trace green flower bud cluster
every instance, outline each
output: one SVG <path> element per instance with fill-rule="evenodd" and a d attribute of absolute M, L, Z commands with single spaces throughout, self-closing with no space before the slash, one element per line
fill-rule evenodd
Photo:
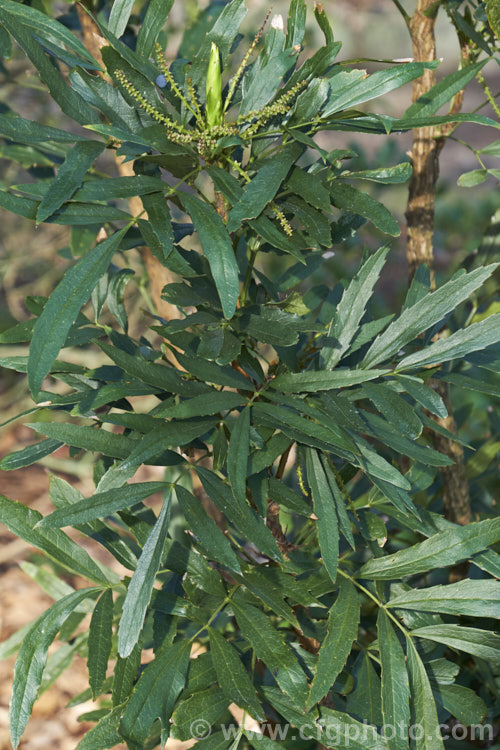
<path fill-rule="evenodd" d="M 267 123 L 277 116 L 283 117 L 288 113 L 295 98 L 306 84 L 305 80 L 297 83 L 275 101 L 258 110 L 254 110 L 237 118 L 234 122 L 224 122 L 224 114 L 230 102 L 234 88 L 242 74 L 244 63 L 259 39 L 259 33 L 254 40 L 237 73 L 233 80 L 223 107 L 219 49 L 212 43 L 206 82 L 206 103 L 204 116 L 192 79 L 187 79 L 187 94 L 184 93 L 175 80 L 166 62 L 159 44 L 156 45 L 155 56 L 158 65 L 172 93 L 194 117 L 195 127 L 186 127 L 161 112 L 145 98 L 135 85 L 131 83 L 123 72 L 117 69 L 114 74 L 116 79 L 134 101 L 155 120 L 165 126 L 167 134 L 173 143 L 192 145 L 205 161 L 212 161 L 216 155 L 219 139 L 228 136 L 239 136 L 247 145 Z M 285 224 L 280 220 L 285 229 Z"/>
<path fill-rule="evenodd" d="M 283 116 L 287 114 L 293 101 L 302 88 L 306 85 L 306 81 L 300 81 L 291 88 L 276 101 L 259 110 L 252 111 L 238 118 L 236 122 L 237 126 L 243 126 L 247 123 L 251 124 L 244 132 L 242 137 L 247 138 L 251 137 L 257 133 L 259 129 L 263 127 L 276 116 Z"/>

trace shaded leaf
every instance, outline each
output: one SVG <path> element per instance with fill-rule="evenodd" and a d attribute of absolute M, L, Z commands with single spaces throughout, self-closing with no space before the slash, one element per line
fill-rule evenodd
<path fill-rule="evenodd" d="M 106 676 L 107 666 L 112 644 L 113 601 L 112 590 L 108 588 L 97 601 L 91 618 L 89 630 L 87 664 L 89 675 L 89 681 L 94 700 L 99 695 Z"/>
<path fill-rule="evenodd" d="M 335 582 L 337 575 L 337 566 L 339 547 L 339 539 L 338 522 L 335 501 L 318 454 L 315 450 L 309 449 L 306 454 L 306 466 L 308 482 L 312 490 L 315 514 L 318 520 L 316 525 L 321 556 L 326 569 L 331 579 Z"/>
<path fill-rule="evenodd" d="M 198 538 L 207 552 L 208 557 L 228 567 L 232 570 L 241 573 L 240 565 L 228 539 L 207 514 L 200 502 L 189 492 L 179 484 L 176 488 L 176 494 L 184 516 L 190 530 Z"/>
<path fill-rule="evenodd" d="M 228 476 L 232 491 L 242 502 L 245 502 L 246 496 L 246 473 L 250 442 L 250 408 L 246 408 L 241 411 L 234 424 L 229 443 L 227 457 L 227 464 Z"/>
<path fill-rule="evenodd" d="M 343 668 L 351 651 L 353 641 L 357 637 L 360 614 L 361 601 L 354 586 L 348 581 L 341 579 L 339 583 L 339 594 L 329 613 L 327 634 L 321 646 L 313 680 L 306 706 L 312 707 L 322 699 L 327 694 Z"/>
<path fill-rule="evenodd" d="M 28 379 L 33 398 L 37 395 L 44 379 L 66 339 L 68 333 L 82 306 L 88 299 L 99 278 L 103 275 L 128 228 L 124 228 L 99 244 L 67 271 L 63 278 L 51 295 L 34 327 L 28 363 Z M 46 335 L 50 330 L 50 336 Z"/>
<path fill-rule="evenodd" d="M 386 612 L 380 607 L 377 621 L 378 643 L 381 662 L 381 676 L 382 712 L 384 725 L 396 729 L 392 738 L 388 737 L 387 741 L 389 750 L 407 750 L 408 746 L 406 731 L 410 721 L 410 693 L 405 654 Z"/>
<path fill-rule="evenodd" d="M 218 291 L 225 317 L 229 320 L 234 314 L 239 291 L 238 269 L 231 241 L 225 226 L 217 213 L 201 200 L 192 195 L 183 192 L 180 196 L 185 207 L 190 216 L 199 235 L 203 251 L 208 260 L 213 278 Z"/>
<path fill-rule="evenodd" d="M 297 706 L 302 706 L 308 691 L 307 679 L 295 656 L 289 646 L 285 644 L 271 624 L 267 616 L 259 610 L 243 601 L 236 601 L 233 596 L 231 605 L 243 635 L 250 642 L 257 657 L 263 661 L 284 693 L 289 696 Z"/>
<path fill-rule="evenodd" d="M 186 639 L 171 646 L 169 642 L 157 654 L 155 658 L 143 671 L 131 696 L 122 714 L 122 718 L 119 727 L 120 735 L 129 742 L 136 743 L 141 746 L 145 741 L 155 720 L 160 717 L 163 728 L 168 729 L 169 721 L 176 701 L 184 686 L 189 663 L 190 643 Z"/>
<path fill-rule="evenodd" d="M 155 580 L 161 561 L 169 520 L 170 498 L 164 501 L 158 518 L 144 546 L 135 571 L 129 584 L 118 631 L 118 651 L 121 657 L 126 657 L 131 653 L 138 640 L 143 624 Z"/>
<path fill-rule="evenodd" d="M 334 368 L 350 345 L 359 329 L 360 322 L 365 312 L 366 306 L 373 292 L 373 288 L 378 279 L 388 251 L 389 247 L 382 247 L 365 262 L 344 292 L 341 300 L 337 307 L 336 313 L 328 332 L 328 338 L 320 351 L 320 361 L 324 369 L 330 370 Z M 330 339 L 334 339 L 333 343 Z"/>
<path fill-rule="evenodd" d="M 428 676 L 425 667 L 412 639 L 408 637 L 407 642 L 408 646 L 407 653 L 411 695 L 411 721 L 413 725 L 421 727 L 421 736 L 425 737 L 426 749 L 431 750 L 443 750 L 443 744 L 436 706 Z"/>
<path fill-rule="evenodd" d="M 231 644 L 219 633 L 211 627 L 209 631 L 210 641 L 210 652 L 219 684 L 229 700 L 250 713 L 255 719 L 264 721 L 264 714 L 254 688 L 248 675 L 241 662 L 237 652 Z"/>

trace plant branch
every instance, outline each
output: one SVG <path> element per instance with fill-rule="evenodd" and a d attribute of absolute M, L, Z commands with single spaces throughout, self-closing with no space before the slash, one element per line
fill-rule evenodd
<path fill-rule="evenodd" d="M 419 265 L 425 263 L 431 270 L 431 288 L 434 288 L 433 250 L 434 214 L 436 185 L 439 172 L 439 155 L 447 138 L 454 131 L 454 124 L 450 123 L 437 132 L 433 127 L 415 129 L 410 156 L 413 168 L 406 213 L 407 223 L 407 256 L 411 280 Z M 436 448 L 454 460 L 454 466 L 442 468 L 443 496 L 444 512 L 447 519 L 456 523 L 465 524 L 470 521 L 470 493 L 465 468 L 463 449 L 461 445 L 447 438 L 435 436 Z M 416 9 L 409 26 L 415 61 L 428 62 L 436 59 L 436 44 L 435 33 L 436 13 L 430 12 L 435 0 L 418 0 Z M 424 74 L 413 82 L 413 102 L 428 92 L 435 82 L 434 70 L 426 70 Z M 463 105 L 463 89 L 454 96 L 450 110 L 451 114 L 458 113 Z M 437 422 L 452 432 L 456 432 L 456 425 L 449 408 L 449 415 L 446 419 L 436 418 Z M 449 407 L 449 396 L 446 384 L 439 382 L 431 384 L 440 394 Z M 469 61 L 471 49 L 461 40 L 462 65 Z"/>
<path fill-rule="evenodd" d="M 392 0 L 394 4 L 399 11 L 409 29 L 410 25 L 411 17 L 404 8 L 400 1 L 401 0 Z"/>

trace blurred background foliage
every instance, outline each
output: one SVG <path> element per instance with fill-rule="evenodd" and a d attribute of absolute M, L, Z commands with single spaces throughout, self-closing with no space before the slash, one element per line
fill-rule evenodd
<path fill-rule="evenodd" d="M 478 252 L 483 264 L 498 259 L 497 236 L 500 232 L 500 193 L 493 177 L 469 189 L 458 184 L 459 176 L 479 167 L 474 151 L 456 140 L 449 139 L 441 155 L 436 208 L 434 246 L 437 286 L 459 269 L 471 265 Z M 47 224 L 34 229 L 33 222 L 3 211 L 0 224 L 0 332 L 19 320 L 32 317 L 24 302 L 27 295 L 49 295 L 66 270 L 69 246 L 85 241 L 85 231 Z M 323 0 L 323 5 L 338 40 L 342 41 L 341 61 L 361 58 L 390 59 L 409 58 L 412 54 L 408 31 L 392 0 Z M 472 502 L 474 513 L 494 513 L 500 428 L 497 395 L 452 387 L 451 396 L 460 437 L 466 445 L 466 458 L 473 456 L 473 448 L 485 444 L 485 449 L 469 470 L 482 475 L 479 483 L 475 481 Z M 7 103 L 22 116 L 41 123 L 69 129 L 78 127 L 61 112 L 44 88 L 25 55 L 16 48 L 11 51 L 0 34 L 0 114 Z M 405 211 L 408 193 L 408 184 L 382 185 L 372 183 L 368 189 L 395 214 L 403 231 L 400 237 L 391 240 L 390 271 L 383 274 L 377 287 L 374 314 L 380 317 L 397 309 L 408 291 L 408 271 L 405 249 Z M 348 164 L 352 171 L 396 164 L 406 159 L 412 140 L 412 133 L 385 136 L 329 132 L 316 139 L 326 149 L 348 149 L 357 154 Z M 339 279 L 352 276 L 366 251 L 380 247 L 388 239 L 367 222 L 354 236 L 339 237 L 320 272 L 302 280 L 303 294 L 320 284 L 333 288 Z M 135 271 L 134 281 L 127 285 L 125 301 L 129 317 L 131 337 L 139 337 L 150 326 L 152 306 L 148 291 L 148 282 L 139 254 L 128 253 L 127 265 Z M 48 166 L 42 163 L 33 166 L 28 147 L 24 153 L 5 142 L 0 144 L 0 181 L 9 185 L 42 178 Z M 185 26 L 199 14 L 206 14 L 208 26 L 217 4 L 193 0 L 174 3 L 162 40 L 168 54 L 179 46 Z M 0 370 L 0 411 L 4 422 L 32 404 L 24 375 L 5 370 Z M 459 67 L 460 53 L 456 32 L 445 13 L 440 13 L 436 30 L 438 55 L 442 60 L 437 76 L 447 75 Z M 26 0 L 27 4 L 60 18 L 62 14 L 69 28 L 79 29 L 75 3 L 58 0 Z M 376 101 L 377 111 L 398 117 L 411 104 L 411 87 L 407 85 Z M 463 123 L 455 135 L 478 150 L 496 137 L 490 129 Z M 264 0 L 246 0 L 249 10 L 244 26 L 249 42 L 269 9 Z M 15 445 L 32 439 L 30 432 L 13 423 L 0 433 L 0 454 L 8 453 Z M 467 88 L 462 112 L 471 112 L 484 103 L 484 92 L 475 80 Z M 137 1 L 124 41 L 133 46 L 146 4 Z M 91 347 L 74 350 L 67 358 L 74 361 L 84 357 L 86 366 L 99 366 L 103 355 Z M 35 470 L 15 477 L 17 497 L 27 497 L 40 487 L 22 488 L 18 484 L 41 481 Z M 500 70 L 494 60 L 485 67 L 483 73 L 494 96 L 500 89 Z M 321 31 L 310 22 L 304 44 L 308 54 L 322 44 Z M 100 158 L 100 167 L 104 173 L 116 175 L 116 163 L 111 154 Z M 44 736 L 41 744 L 25 747 L 74 747 L 75 740 L 69 736 L 69 745 Z M 82 478 L 91 471 L 90 462 L 72 461 L 75 476 Z M 266 269 L 278 277 L 285 269 L 286 257 L 273 256 L 275 267 Z M 273 0 L 273 13 L 287 15 L 289 4 L 286 0 Z M 92 8 L 102 14 L 109 13 L 110 0 L 96 0 Z M 496 288 L 492 280 L 481 301 L 486 308 Z M 52 469 L 59 468 L 57 453 L 40 463 Z M 498 168 L 498 156 L 485 156 L 486 167 Z M 380 62 L 358 62 L 370 71 L 381 68 Z M 481 108 L 481 113 L 497 119 L 489 104 Z M 409 14 L 413 13 L 414 0 L 403 0 Z M 17 351 L 3 347 L 4 356 Z M 0 750 L 10 746 L 3 744 L 0 730 Z"/>

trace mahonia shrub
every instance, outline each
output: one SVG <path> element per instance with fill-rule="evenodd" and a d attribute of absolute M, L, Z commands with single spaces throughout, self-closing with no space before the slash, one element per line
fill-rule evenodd
<path fill-rule="evenodd" d="M 432 433 L 451 436 L 441 422 L 448 410 L 433 385 L 440 380 L 494 394 L 500 336 L 500 315 L 489 307 L 495 263 L 481 265 L 482 254 L 432 292 L 428 268 L 420 266 L 400 310 L 378 318 L 372 295 L 381 274 L 391 274 L 384 236 L 398 236 L 398 222 L 364 185 L 406 182 L 412 170 L 408 162 L 365 171 L 349 171 L 350 150 L 321 148 L 314 136 L 323 131 L 397 133 L 423 126 L 463 120 L 499 128 L 484 115 L 435 115 L 445 102 L 481 69 L 485 59 L 448 76 L 398 119 L 359 107 L 421 76 L 431 63 L 381 63 L 373 74 L 336 60 L 341 48 L 320 5 L 313 11 L 325 44 L 300 59 L 307 9 L 303 0 L 292 0 L 288 18 L 274 17 L 249 41 L 238 31 L 247 11 L 242 0 L 212 5 L 184 35 L 177 60 L 166 61 L 164 25 L 173 2 L 150 0 L 133 45 L 122 41 L 133 3 L 115 0 L 109 16 L 97 15 L 102 61 L 93 58 L 72 25 L 29 5 L 0 0 L 2 49 L 7 56 L 13 39 L 63 112 L 81 126 L 66 131 L 24 119 L 6 106 L 0 117 L 0 135 L 48 165 L 33 181 L 0 190 L 0 205 L 23 218 L 72 227 L 68 270 L 49 298 L 33 297 L 26 302 L 33 316 L 0 335 L 3 344 L 30 344 L 26 356 L 3 356 L 1 365 L 26 374 L 34 403 L 29 424 L 40 441 L 2 459 L 1 469 L 20 469 L 69 445 L 70 456 L 95 455 L 94 492 L 87 498 L 60 476 L 50 477 L 50 499 L 55 509 L 47 516 L 1 495 L 1 519 L 7 528 L 45 554 L 24 567 L 56 601 L 37 621 L 2 644 L 2 656 L 18 651 L 10 711 L 12 745 L 17 748 L 37 696 L 78 653 L 88 659 L 89 687 L 71 705 L 95 699 L 97 709 L 83 717 L 97 722 L 78 745 L 79 750 L 101 750 L 126 742 L 130 750 L 154 748 L 171 738 L 198 740 L 199 749 L 351 747 L 376 750 L 443 749 L 443 725 L 465 729 L 499 713 L 500 640 L 493 627 L 500 610 L 500 557 L 492 548 L 500 539 L 500 521 L 482 510 L 468 526 L 454 525 L 441 514 L 442 469 L 454 461 L 433 447 Z M 132 275 L 126 256 L 145 245 L 173 275 L 162 296 L 181 313 L 170 321 L 157 315 L 139 340 L 129 335 L 123 292 Z M 366 252 L 356 275 L 330 288 L 302 283 L 319 275 L 330 251 L 366 223 L 374 224 L 381 248 Z M 101 366 L 89 368 L 58 357 L 67 346 L 101 351 Z M 107 176 L 95 162 L 105 153 L 134 166 L 130 176 Z M 468 463 L 473 488 L 494 458 L 492 445 Z M 88 536 L 120 564 L 109 566 L 89 554 L 77 535 Z M 157 466 L 158 481 L 133 481 L 143 465 Z M 75 590 L 63 578 L 65 570 L 90 582 Z M 144 210 L 133 216 L 122 201 L 139 196 Z M 449 569 L 465 561 L 465 572 L 450 579 Z"/>

